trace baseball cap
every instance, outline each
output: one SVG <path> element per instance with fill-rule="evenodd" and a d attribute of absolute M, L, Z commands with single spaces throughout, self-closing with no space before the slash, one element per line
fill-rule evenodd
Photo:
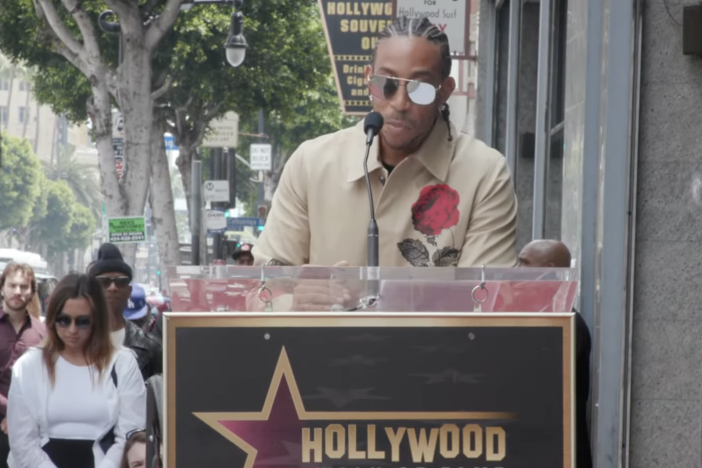
<path fill-rule="evenodd" d="M 237 260 L 241 255 L 246 254 L 253 256 L 252 252 L 253 244 L 248 243 L 244 243 L 239 246 L 235 251 L 232 256 L 233 260 Z"/>
<path fill-rule="evenodd" d="M 143 287 L 137 284 L 132 284 L 132 292 L 128 302 L 127 307 L 124 311 L 124 318 L 128 320 L 136 320 L 145 317 L 149 309 L 149 305 L 146 299 L 146 293 Z"/>

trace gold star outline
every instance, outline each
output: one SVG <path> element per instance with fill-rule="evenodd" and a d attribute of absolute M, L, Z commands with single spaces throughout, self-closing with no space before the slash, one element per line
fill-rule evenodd
<path fill-rule="evenodd" d="M 286 351 L 283 346 L 280 354 L 262 410 L 258 412 L 223 412 L 209 413 L 197 412 L 193 414 L 231 442 L 243 450 L 248 456 L 244 468 L 253 468 L 257 454 L 257 450 L 224 426 L 218 421 L 268 421 L 277 393 L 283 377 L 285 377 L 299 420 L 304 421 L 388 421 L 435 420 L 500 420 L 513 419 L 516 415 L 506 412 L 384 412 L 312 412 L 306 410 Z"/>

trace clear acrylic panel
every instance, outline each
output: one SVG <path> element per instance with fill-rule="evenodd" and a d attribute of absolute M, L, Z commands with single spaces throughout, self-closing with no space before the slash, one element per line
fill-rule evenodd
<path fill-rule="evenodd" d="M 447 268 L 364 268 L 284 267 L 181 266 L 171 269 L 168 276 L 174 312 L 259 312 L 263 311 L 298 312 L 295 299 L 301 287 L 313 285 L 318 289 L 346 299 L 336 310 L 353 310 L 364 298 L 373 297 L 378 298 L 371 310 L 389 312 L 523 312 L 531 313 L 572 312 L 578 286 L 577 270 L 568 269 L 524 268 L 513 269 Z"/>

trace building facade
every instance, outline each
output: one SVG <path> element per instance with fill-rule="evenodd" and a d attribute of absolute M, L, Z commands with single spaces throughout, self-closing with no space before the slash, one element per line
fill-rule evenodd
<path fill-rule="evenodd" d="M 597 468 L 701 467 L 702 425 L 700 402 L 702 383 L 702 288 L 699 283 L 702 272 L 702 158 L 702 134 L 695 130 L 702 115 L 702 58 L 682 55 L 682 7 L 700 2 L 682 0 L 480 0 L 476 135 L 504 153 L 513 172 L 519 201 L 518 235 L 520 247 L 533 238 L 558 238 L 570 247 L 581 276 L 580 308 L 593 334 L 591 421 L 592 445 Z"/>
<path fill-rule="evenodd" d="M 26 138 L 30 143 L 35 153 L 41 161 L 49 161 L 56 160 L 57 153 L 62 146 L 69 145 L 77 149 L 77 156 L 82 157 L 82 162 L 95 164 L 97 169 L 97 152 L 90 152 L 90 144 L 88 131 L 85 125 L 76 126 L 68 124 L 64 118 L 55 114 L 49 106 L 40 104 L 35 100 L 32 92 L 31 77 L 21 67 L 8 65 L 8 69 L 4 70 L 0 78 L 0 130 L 16 137 Z M 95 155 L 95 160 L 89 157 Z"/>

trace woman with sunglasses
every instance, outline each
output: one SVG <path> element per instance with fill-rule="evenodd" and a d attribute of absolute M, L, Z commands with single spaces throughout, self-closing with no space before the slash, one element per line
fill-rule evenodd
<path fill-rule="evenodd" d="M 8 400 L 8 424 L 10 448 L 9 468 L 112 468 L 120 465 L 125 445 L 126 433 L 145 426 L 146 391 L 133 353 L 124 347 L 114 348 L 110 338 L 109 315 L 102 288 L 96 279 L 83 275 L 71 274 L 62 279 L 51 296 L 46 318 L 47 337 L 41 347 L 29 350 L 15 363 Z"/>

